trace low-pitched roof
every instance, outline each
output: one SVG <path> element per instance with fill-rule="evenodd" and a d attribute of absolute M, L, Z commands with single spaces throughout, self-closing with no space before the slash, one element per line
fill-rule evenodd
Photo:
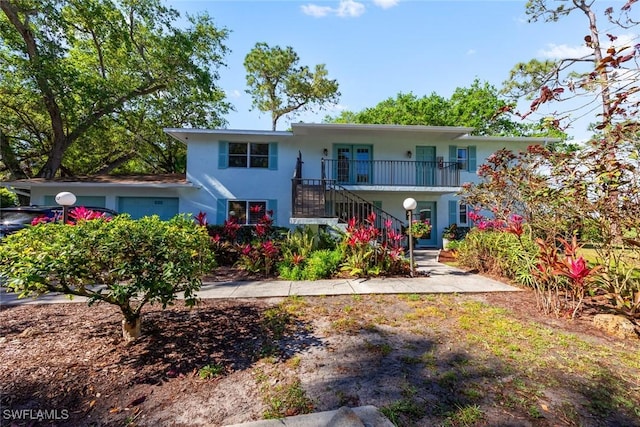
<path fill-rule="evenodd" d="M 30 189 L 34 187 L 59 187 L 63 185 L 66 187 L 108 187 L 121 186 L 145 188 L 171 188 L 194 187 L 193 183 L 187 181 L 185 174 L 159 174 L 157 175 L 108 175 L 64 177 L 48 180 L 41 178 L 37 178 L 8 181 L 0 183 L 1 186 L 23 189 Z"/>

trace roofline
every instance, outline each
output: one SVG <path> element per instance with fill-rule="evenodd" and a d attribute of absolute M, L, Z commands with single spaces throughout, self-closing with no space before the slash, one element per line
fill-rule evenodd
<path fill-rule="evenodd" d="M 391 131 L 420 132 L 432 132 L 460 134 L 465 134 L 473 131 L 476 128 L 457 126 L 426 126 L 422 125 L 372 124 L 353 124 L 349 123 L 345 124 L 309 123 L 291 123 L 294 135 L 297 129 L 303 130 L 307 129 L 311 130 L 316 129 L 345 130 Z"/>
<path fill-rule="evenodd" d="M 21 189 L 44 188 L 62 187 L 69 188 L 79 188 L 83 187 L 94 188 L 124 187 L 131 188 L 158 188 L 162 189 L 171 188 L 200 188 L 200 186 L 195 185 L 192 183 L 155 183 L 133 182 L 112 182 L 108 183 L 68 181 L 58 181 L 36 182 L 26 180 L 24 181 L 16 181 L 0 182 L 0 186 Z"/>
<path fill-rule="evenodd" d="M 475 141 L 492 142 L 512 142 L 535 143 L 539 143 L 546 144 L 550 142 L 560 142 L 563 140 L 561 138 L 539 137 L 517 137 L 495 136 L 484 136 L 466 135 L 459 138 L 459 140 Z"/>
<path fill-rule="evenodd" d="M 478 136 L 470 135 L 476 128 L 459 126 L 438 126 L 383 124 L 321 123 L 291 123 L 292 131 L 245 130 L 239 129 L 213 129 L 191 128 L 164 128 L 163 131 L 169 135 L 186 144 L 189 142 L 189 135 L 214 135 L 222 137 L 254 137 L 258 136 L 268 138 L 292 137 L 296 135 L 306 135 L 311 132 L 334 131 L 351 131 L 378 132 L 382 131 L 450 134 L 459 136 L 452 138 L 459 140 L 493 142 L 512 142 L 535 143 L 562 142 L 561 138 L 537 137 Z"/>
<path fill-rule="evenodd" d="M 229 136 L 246 136 L 250 137 L 253 136 L 276 137 L 292 137 L 294 133 L 287 131 L 248 130 L 234 129 L 213 129 L 191 128 L 163 128 L 163 132 L 171 136 L 184 143 L 188 143 L 188 135 L 206 135 Z"/>

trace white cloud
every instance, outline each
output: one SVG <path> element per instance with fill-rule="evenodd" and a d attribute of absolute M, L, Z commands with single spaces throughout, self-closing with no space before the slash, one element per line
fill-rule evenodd
<path fill-rule="evenodd" d="M 547 49 L 540 50 L 538 53 L 540 56 L 552 59 L 575 58 L 580 58 L 588 55 L 593 52 L 586 46 L 569 46 L 565 44 L 557 45 L 552 43 L 547 45 Z"/>
<path fill-rule="evenodd" d="M 585 45 L 571 46 L 564 44 L 556 44 L 552 43 L 547 45 L 547 48 L 538 51 L 538 55 L 544 57 L 551 59 L 580 58 L 593 54 L 593 51 Z M 606 52 L 606 47 L 613 46 L 619 48 L 626 46 L 632 46 L 637 42 L 638 36 L 637 34 L 623 34 L 613 41 L 610 41 L 608 37 L 601 35 L 600 40 L 601 45 Z"/>
<path fill-rule="evenodd" d="M 238 98 L 242 97 L 242 93 L 240 90 L 234 89 L 232 90 L 226 90 L 226 96 L 230 97 L 231 98 Z"/>
<path fill-rule="evenodd" d="M 465 53 L 468 55 L 474 55 L 476 54 L 476 50 L 474 49 L 470 49 Z"/>
<path fill-rule="evenodd" d="M 301 6 L 301 9 L 304 14 L 319 18 L 329 15 L 335 15 L 341 17 L 358 17 L 365 13 L 365 8 L 364 4 L 353 0 L 340 0 L 338 7 L 334 8 L 327 6 L 321 6 L 314 4 L 310 4 Z M 376 0 L 377 2 L 390 3 L 398 0 Z"/>
<path fill-rule="evenodd" d="M 353 0 L 341 0 L 337 10 L 337 15 L 341 17 L 357 17 L 361 15 L 365 12 L 365 6 L 361 3 L 357 2 Z"/>
<path fill-rule="evenodd" d="M 330 7 L 326 6 L 320 6 L 312 4 L 308 4 L 310 5 L 305 5 L 301 6 L 302 12 L 307 15 L 315 17 L 323 17 L 329 14 L 333 13 L 334 9 Z"/>
<path fill-rule="evenodd" d="M 373 3 L 377 6 L 382 7 L 380 8 L 387 9 L 396 6 L 399 2 L 399 0 L 373 0 Z"/>

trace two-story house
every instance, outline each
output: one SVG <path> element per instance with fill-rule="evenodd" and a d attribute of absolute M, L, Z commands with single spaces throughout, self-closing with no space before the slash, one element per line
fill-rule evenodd
<path fill-rule="evenodd" d="M 402 201 L 411 196 L 418 202 L 413 219 L 429 219 L 433 226 L 432 233 L 417 242 L 424 247 L 440 247 L 443 228 L 453 223 L 462 226 L 469 225 L 467 206 L 460 204 L 456 195 L 462 183 L 477 181 L 476 169 L 489 155 L 502 148 L 521 151 L 531 144 L 545 144 L 544 138 L 483 137 L 469 135 L 473 129 L 462 127 L 335 124 L 300 124 L 292 124 L 292 131 L 273 131 L 210 129 L 165 129 L 166 133 L 187 145 L 187 176 L 125 177 L 98 177 L 47 181 L 27 180 L 3 183 L 3 185 L 30 191 L 32 204 L 54 204 L 54 195 L 61 191 L 72 191 L 78 196 L 78 204 L 101 206 L 129 213 L 135 218 L 155 213 L 166 219 L 176 214 L 206 212 L 210 223 L 222 223 L 231 216 L 243 224 L 253 224 L 267 211 L 272 210 L 276 225 L 290 227 L 303 224 L 343 224 L 352 217 L 363 218 L 375 211 L 380 226 L 389 220 L 396 230 L 408 224 Z"/>
<path fill-rule="evenodd" d="M 429 219 L 434 231 L 418 241 L 424 247 L 440 247 L 443 228 L 453 223 L 462 226 L 469 225 L 467 206 L 459 203 L 456 195 L 462 183 L 477 181 L 476 169 L 489 155 L 502 148 L 522 151 L 529 145 L 546 143 L 544 138 L 470 137 L 471 128 L 419 126 L 335 124 L 292 124 L 292 131 L 247 131 L 237 130 L 165 129 L 166 133 L 187 144 L 187 180 L 200 190 L 186 193 L 180 200 L 182 211 L 195 212 L 204 211 L 219 224 L 233 216 L 242 224 L 254 224 L 264 211 L 273 210 L 276 225 L 323 224 L 332 225 L 346 222 L 351 217 L 364 218 L 371 212 L 375 212 L 380 223 L 390 219 L 397 229 L 408 223 L 402 202 L 410 196 L 418 202 L 413 219 Z"/>

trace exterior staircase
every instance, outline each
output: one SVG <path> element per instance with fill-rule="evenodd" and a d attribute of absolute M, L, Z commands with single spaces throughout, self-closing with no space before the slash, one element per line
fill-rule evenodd
<path fill-rule="evenodd" d="M 375 224 L 384 240 L 386 239 L 387 223 L 392 231 L 403 232 L 406 226 L 406 222 L 390 214 L 374 204 L 343 187 L 335 183 L 335 180 L 308 179 L 301 179 L 293 178 L 292 183 L 293 192 L 292 197 L 293 204 L 292 209 L 292 216 L 298 219 L 303 218 L 308 220 L 304 223 L 329 224 L 338 225 L 347 224 L 350 219 L 355 218 L 357 223 L 364 223 L 371 213 L 375 214 Z"/>
<path fill-rule="evenodd" d="M 375 214 L 375 225 L 380 231 L 381 240 L 387 240 L 387 227 L 398 232 L 402 232 L 406 226 L 406 222 L 394 216 L 377 206 L 340 185 L 335 180 L 325 179 L 301 179 L 302 160 L 300 154 L 292 182 L 292 216 L 298 219 L 303 218 L 308 220 L 304 223 L 329 224 L 346 224 L 351 218 L 355 218 L 357 223 L 364 223 L 371 213 Z"/>

